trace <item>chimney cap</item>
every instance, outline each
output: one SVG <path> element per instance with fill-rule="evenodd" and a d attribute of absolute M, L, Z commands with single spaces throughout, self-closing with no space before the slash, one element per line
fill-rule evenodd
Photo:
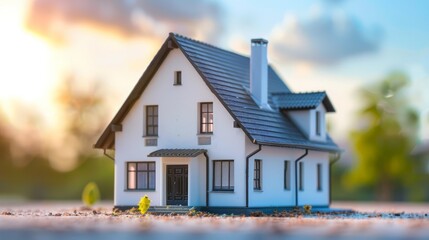
<path fill-rule="evenodd" d="M 268 41 L 262 38 L 258 38 L 256 39 L 251 39 L 251 43 L 254 44 L 252 43 L 257 44 L 266 44 L 264 45 L 268 44 Z"/>

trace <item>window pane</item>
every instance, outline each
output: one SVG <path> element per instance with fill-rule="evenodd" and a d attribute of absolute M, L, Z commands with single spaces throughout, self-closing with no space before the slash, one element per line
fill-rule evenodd
<path fill-rule="evenodd" d="M 213 113 L 209 113 L 208 116 L 208 121 L 209 123 L 213 123 Z"/>
<path fill-rule="evenodd" d="M 154 135 L 154 132 L 153 127 L 148 127 L 147 130 L 147 135 L 150 135 L 148 136 Z"/>
<path fill-rule="evenodd" d="M 213 132 L 213 124 L 208 124 L 208 125 L 207 128 L 208 126 L 207 132 Z"/>
<path fill-rule="evenodd" d="M 229 185 L 229 162 L 225 161 L 223 161 L 222 164 L 222 187 L 227 189 Z"/>
<path fill-rule="evenodd" d="M 213 104 L 211 103 L 209 104 L 208 105 L 208 112 L 213 112 Z"/>
<path fill-rule="evenodd" d="M 149 170 L 155 170 L 155 163 L 149 163 Z"/>
<path fill-rule="evenodd" d="M 154 127 L 153 134 L 153 135 L 157 136 L 155 135 L 158 135 L 158 127 Z"/>
<path fill-rule="evenodd" d="M 149 189 L 155 189 L 155 172 L 149 172 Z"/>
<path fill-rule="evenodd" d="M 136 178 L 135 180 L 136 176 L 136 173 L 134 172 L 128 172 L 128 181 L 127 188 L 130 189 L 134 189 L 136 188 L 135 184 Z"/>
<path fill-rule="evenodd" d="M 289 161 L 285 161 L 285 177 L 284 175 L 285 179 L 285 189 L 289 190 L 290 188 L 290 170 Z"/>
<path fill-rule="evenodd" d="M 138 172 L 137 175 L 137 188 L 140 189 L 147 189 L 148 184 L 147 179 L 147 172 Z"/>
<path fill-rule="evenodd" d="M 202 122 L 203 124 L 208 122 L 208 117 L 207 113 L 203 113 L 202 116 Z"/>
<path fill-rule="evenodd" d="M 230 189 L 234 189 L 234 162 L 230 162 L 230 176 L 229 174 L 230 180 Z"/>
<path fill-rule="evenodd" d="M 135 171 L 136 169 L 136 164 L 134 163 L 128 163 L 128 170 L 131 171 Z"/>
<path fill-rule="evenodd" d="M 147 170 L 147 163 L 138 163 L 138 167 L 137 165 L 138 169 L 139 170 Z"/>
<path fill-rule="evenodd" d="M 207 110 L 207 104 L 201 104 L 201 111 L 203 112 L 207 112 L 208 108 Z"/>
<path fill-rule="evenodd" d="M 214 165 L 214 173 L 215 171 L 214 178 L 215 178 L 214 183 L 214 187 L 217 189 L 219 189 L 221 185 L 221 162 L 217 161 L 216 161 Z"/>
<path fill-rule="evenodd" d="M 158 125 L 158 117 L 156 116 L 154 117 L 153 118 L 153 123 L 154 125 Z"/>
<path fill-rule="evenodd" d="M 158 113 L 158 106 L 154 106 L 153 109 L 153 115 L 156 115 L 157 117 Z"/>
<path fill-rule="evenodd" d="M 148 106 L 147 109 L 147 116 L 149 116 L 153 115 L 153 108 L 150 106 Z"/>

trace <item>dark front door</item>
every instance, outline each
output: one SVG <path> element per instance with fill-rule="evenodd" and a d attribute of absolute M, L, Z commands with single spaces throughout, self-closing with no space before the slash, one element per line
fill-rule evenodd
<path fill-rule="evenodd" d="M 167 205 L 178 205 L 187 206 L 188 202 L 188 165 L 167 165 Z"/>

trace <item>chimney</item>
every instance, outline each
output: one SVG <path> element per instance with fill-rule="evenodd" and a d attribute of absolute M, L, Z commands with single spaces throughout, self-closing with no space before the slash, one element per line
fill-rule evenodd
<path fill-rule="evenodd" d="M 250 87 L 253 98 L 259 106 L 260 108 L 269 109 L 271 108 L 268 104 L 268 75 L 267 52 L 267 47 L 268 41 L 264 39 L 251 39 L 251 48 L 250 71 Z"/>

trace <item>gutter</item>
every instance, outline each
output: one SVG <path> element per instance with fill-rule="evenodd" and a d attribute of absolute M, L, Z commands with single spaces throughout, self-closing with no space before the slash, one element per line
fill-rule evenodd
<path fill-rule="evenodd" d="M 336 163 L 340 159 L 341 155 L 340 153 L 336 153 L 336 154 L 333 160 L 331 162 L 330 160 L 329 169 L 329 205 L 331 205 L 332 199 L 332 180 L 331 171 L 332 165 Z"/>
<path fill-rule="evenodd" d="M 203 153 L 206 159 L 206 207 L 210 206 L 209 205 L 209 158 L 207 152 L 205 152 Z"/>
<path fill-rule="evenodd" d="M 106 150 L 108 149 L 104 148 L 103 149 L 103 155 L 113 160 L 114 161 L 115 161 L 114 157 L 111 156 L 107 154 Z"/>
<path fill-rule="evenodd" d="M 262 145 L 260 144 L 258 144 L 258 149 L 249 154 L 246 158 L 246 183 L 245 181 L 246 189 L 246 209 L 249 205 L 249 159 L 257 153 L 261 151 L 262 147 Z"/>
<path fill-rule="evenodd" d="M 295 206 L 298 207 L 298 175 L 297 171 L 298 167 L 298 162 L 304 158 L 304 157 L 308 155 L 308 149 L 305 149 L 305 153 L 299 157 L 295 160 Z"/>

